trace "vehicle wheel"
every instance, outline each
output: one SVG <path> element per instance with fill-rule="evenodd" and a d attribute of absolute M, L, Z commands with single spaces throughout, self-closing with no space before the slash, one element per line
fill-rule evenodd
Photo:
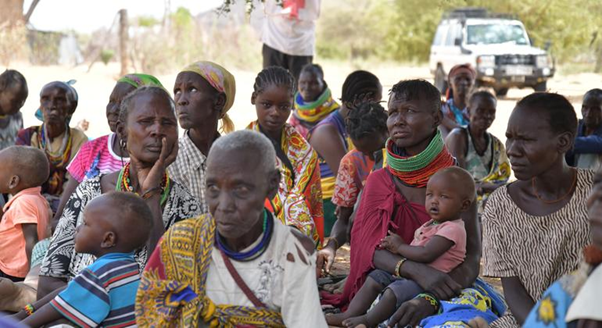
<path fill-rule="evenodd" d="M 507 94 L 509 90 L 509 88 L 497 88 L 499 89 L 495 89 L 495 93 L 497 97 L 505 97 Z"/>
<path fill-rule="evenodd" d="M 445 74 L 441 66 L 438 66 L 436 71 L 435 74 L 435 86 L 440 90 L 441 94 L 445 94 L 447 90 L 448 86 L 448 84 L 446 80 L 445 79 Z"/>
<path fill-rule="evenodd" d="M 537 84 L 533 86 L 534 91 L 539 92 L 543 92 L 547 91 L 547 81 L 545 81 L 543 82 L 537 83 Z"/>

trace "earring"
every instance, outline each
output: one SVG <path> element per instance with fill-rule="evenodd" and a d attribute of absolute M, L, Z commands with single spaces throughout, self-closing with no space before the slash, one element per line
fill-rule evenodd
<path fill-rule="evenodd" d="M 119 142 L 120 147 L 124 150 L 126 150 L 127 144 L 122 138 Z"/>

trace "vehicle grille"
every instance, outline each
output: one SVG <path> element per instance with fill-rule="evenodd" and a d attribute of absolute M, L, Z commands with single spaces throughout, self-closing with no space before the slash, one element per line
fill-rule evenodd
<path fill-rule="evenodd" d="M 535 57 L 532 55 L 497 55 L 496 58 L 496 65 L 504 66 L 505 65 L 535 65 Z"/>

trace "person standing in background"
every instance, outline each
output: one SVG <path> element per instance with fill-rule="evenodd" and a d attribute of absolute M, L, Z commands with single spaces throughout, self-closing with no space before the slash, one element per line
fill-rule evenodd
<path fill-rule="evenodd" d="M 289 70 L 298 82 L 302 67 L 312 62 L 315 50 L 315 36 L 316 22 L 320 13 L 321 0 L 282 0 L 282 5 L 275 0 L 267 0 L 264 4 L 264 17 L 261 27 L 261 40 L 263 44 L 262 52 L 263 58 L 263 68 L 271 66 L 279 66 Z"/>

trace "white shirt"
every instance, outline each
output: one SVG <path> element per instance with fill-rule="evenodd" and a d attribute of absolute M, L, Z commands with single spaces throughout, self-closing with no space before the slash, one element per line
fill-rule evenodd
<path fill-rule="evenodd" d="M 299 7 L 295 9 L 295 5 L 292 6 L 282 7 L 273 0 L 266 0 L 264 7 L 264 14 L 261 35 L 261 41 L 268 46 L 288 55 L 299 56 L 313 56 L 315 51 L 315 36 L 316 22 L 320 14 L 320 8 L 321 0 L 298 0 L 294 1 Z"/>

